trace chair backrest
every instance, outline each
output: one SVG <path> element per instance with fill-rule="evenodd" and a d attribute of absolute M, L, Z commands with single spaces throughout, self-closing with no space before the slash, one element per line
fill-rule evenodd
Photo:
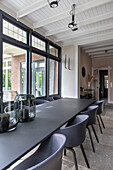
<path fill-rule="evenodd" d="M 50 101 L 54 101 L 54 100 L 53 96 L 48 97 L 44 98 L 46 100 Z"/>
<path fill-rule="evenodd" d="M 67 140 L 66 139 L 66 143 L 65 146 L 70 147 L 74 147 L 78 146 L 83 143 L 84 139 L 85 141 L 86 131 L 86 125 L 88 120 L 88 116 L 86 115 L 79 115 L 75 117 L 76 118 L 72 120 L 70 124 L 67 124 L 70 126 L 67 126 L 64 128 L 59 129 L 58 132 L 63 134 L 65 135 Z"/>
<path fill-rule="evenodd" d="M 36 152 L 24 161 L 15 167 L 14 170 L 26 170 L 24 169 L 35 170 L 33 169 L 42 170 L 46 169 L 49 170 L 61 170 L 62 160 L 62 154 L 63 148 L 65 144 L 66 140 L 66 137 L 64 135 L 60 134 L 53 134 L 50 138 L 46 140 L 41 144 Z"/>
<path fill-rule="evenodd" d="M 88 115 L 89 117 L 87 124 L 87 125 L 91 125 L 95 123 L 96 122 L 96 118 L 98 107 L 99 106 L 89 106 L 88 109 L 80 113 L 82 115 Z"/>
<path fill-rule="evenodd" d="M 53 99 L 55 100 L 62 99 L 62 98 L 59 94 L 58 96 L 54 96 Z"/>
<path fill-rule="evenodd" d="M 37 105 L 47 103 L 50 101 L 42 99 L 38 99 L 36 100 L 35 101 L 35 105 Z"/>
<path fill-rule="evenodd" d="M 103 111 L 104 100 L 99 100 L 101 101 L 97 101 L 93 104 L 95 105 L 99 105 L 98 106 L 97 114 L 101 114 Z"/>

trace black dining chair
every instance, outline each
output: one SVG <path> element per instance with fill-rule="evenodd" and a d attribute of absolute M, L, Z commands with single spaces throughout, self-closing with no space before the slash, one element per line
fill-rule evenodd
<path fill-rule="evenodd" d="M 65 136 L 61 134 L 56 134 L 55 132 L 50 138 L 46 140 L 42 143 L 41 144 L 35 153 L 26 159 L 14 168 L 13 170 L 23 170 L 27 169 L 32 170 L 36 169 L 37 170 L 61 170 L 62 162 L 62 154 L 63 148 L 65 144 L 66 140 L 66 138 Z"/>
<path fill-rule="evenodd" d="M 65 135 L 67 140 L 66 141 L 65 148 L 64 152 L 65 150 L 65 156 L 66 154 L 66 149 L 71 151 L 73 154 L 74 161 L 75 165 L 75 169 L 78 170 L 77 160 L 76 158 L 76 154 L 73 148 L 79 146 L 80 146 L 82 152 L 86 163 L 87 167 L 90 168 L 89 163 L 86 156 L 83 145 L 81 144 L 84 142 L 86 134 L 86 125 L 88 120 L 88 116 L 86 115 L 80 115 L 76 116 L 73 120 L 69 122 L 65 128 L 62 128 L 58 130 L 58 133 L 64 134 Z"/>
<path fill-rule="evenodd" d="M 86 126 L 88 130 L 91 143 L 91 145 L 94 153 L 95 151 L 95 149 L 92 137 L 91 132 L 89 127 L 91 126 L 94 133 L 96 139 L 99 144 L 99 140 L 94 127 L 93 125 L 95 124 L 96 120 L 97 113 L 98 107 L 99 106 L 91 106 L 89 107 L 88 108 L 88 109 L 80 113 L 82 115 L 88 115 L 89 117 L 87 124 L 87 126 Z"/>
<path fill-rule="evenodd" d="M 97 105 L 98 106 L 97 115 L 97 119 L 99 126 L 101 134 L 103 133 L 102 128 L 100 122 L 102 123 L 103 128 L 105 128 L 104 122 L 103 121 L 101 115 L 103 111 L 104 100 L 99 100 L 101 101 L 97 101 L 92 105 Z"/>
<path fill-rule="evenodd" d="M 56 100 L 62 99 L 63 97 L 62 98 L 59 94 L 58 96 L 54 96 L 53 99 Z"/>
<path fill-rule="evenodd" d="M 45 100 L 50 101 L 54 101 L 54 100 L 53 96 L 49 96 L 49 97 L 44 98 Z"/>
<path fill-rule="evenodd" d="M 50 102 L 48 100 L 40 99 L 36 99 L 35 101 L 35 105 L 39 105 L 42 104 Z"/>

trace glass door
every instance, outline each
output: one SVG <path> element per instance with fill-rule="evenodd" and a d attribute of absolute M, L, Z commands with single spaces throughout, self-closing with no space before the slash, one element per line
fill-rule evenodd
<path fill-rule="evenodd" d="M 46 84 L 45 86 L 46 80 L 46 66 L 45 68 L 46 64 L 46 58 L 42 56 L 40 56 L 38 55 L 33 53 L 32 69 L 32 94 L 36 97 L 45 96 L 46 92 Z"/>
<path fill-rule="evenodd" d="M 44 96 L 45 94 L 45 87 L 44 89 L 45 85 L 45 79 L 44 68 L 34 68 L 32 72 L 32 91 L 33 95 L 37 97 Z M 35 66 L 35 63 L 34 64 Z"/>

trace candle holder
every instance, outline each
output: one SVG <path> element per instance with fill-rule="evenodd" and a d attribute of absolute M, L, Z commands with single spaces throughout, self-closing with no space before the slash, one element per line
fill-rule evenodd
<path fill-rule="evenodd" d="M 22 122 L 26 122 L 34 120 L 36 113 L 35 99 L 34 95 L 22 94 L 20 94 L 19 97 L 19 121 Z"/>
<path fill-rule="evenodd" d="M 0 132 L 5 132 L 9 130 L 9 116 L 10 118 L 9 114 L 7 114 L 3 113 L 5 114 L 0 114 Z"/>

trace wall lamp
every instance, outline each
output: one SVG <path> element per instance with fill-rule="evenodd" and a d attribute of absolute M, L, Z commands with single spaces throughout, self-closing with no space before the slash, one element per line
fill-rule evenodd
<path fill-rule="evenodd" d="M 78 29 L 77 24 L 75 20 L 75 6 L 77 5 L 73 4 L 72 6 L 72 10 L 70 11 L 70 15 L 72 15 L 72 22 L 68 24 L 68 27 L 73 31 L 79 30 Z"/>
<path fill-rule="evenodd" d="M 56 8 L 57 7 L 60 0 L 48 0 L 48 2 L 51 8 Z"/>

